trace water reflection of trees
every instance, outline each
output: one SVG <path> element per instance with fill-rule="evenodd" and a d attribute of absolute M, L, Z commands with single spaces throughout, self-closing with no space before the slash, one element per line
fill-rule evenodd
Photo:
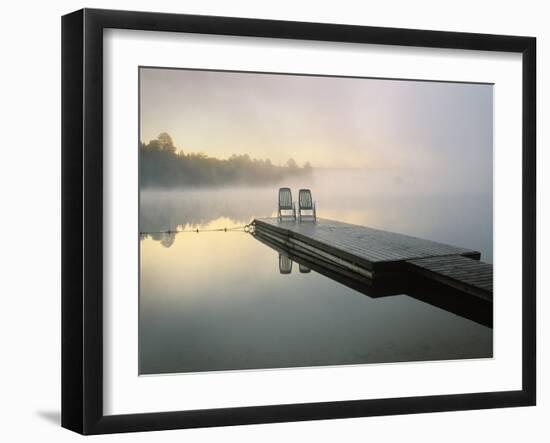
<path fill-rule="evenodd" d="M 276 208 L 276 191 L 272 188 L 226 188 L 222 189 L 203 190 L 193 189 L 184 191 L 142 190 L 140 194 L 140 227 L 141 238 L 151 238 L 167 247 L 174 243 L 176 234 L 168 231 L 185 230 L 194 230 L 221 218 L 228 218 L 228 226 L 246 224 L 253 218 L 271 216 Z"/>
<path fill-rule="evenodd" d="M 164 247 L 169 248 L 174 242 L 176 234 L 175 232 L 166 232 L 162 233 L 155 233 L 150 236 L 155 240 L 160 242 Z"/>
<path fill-rule="evenodd" d="M 171 231 L 169 232 L 148 232 L 140 233 L 140 241 L 145 239 L 150 238 L 161 243 L 164 247 L 168 248 L 172 246 L 175 240 L 176 236 L 176 231 Z"/>

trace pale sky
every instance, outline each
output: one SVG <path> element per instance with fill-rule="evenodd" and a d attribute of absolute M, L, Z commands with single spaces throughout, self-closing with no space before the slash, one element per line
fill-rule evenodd
<path fill-rule="evenodd" d="M 143 68 L 140 72 L 141 117 L 141 141 L 148 142 L 162 132 L 170 133 L 178 149 L 188 152 L 203 152 L 212 157 L 226 158 L 233 154 L 248 154 L 253 158 L 267 158 L 280 165 L 292 156 L 301 166 L 307 160 L 315 167 L 354 167 L 398 170 L 405 174 L 408 169 L 417 172 L 439 170 L 443 178 L 447 172 L 456 177 L 485 177 L 479 185 L 492 183 L 493 85 L 305 76 Z"/>

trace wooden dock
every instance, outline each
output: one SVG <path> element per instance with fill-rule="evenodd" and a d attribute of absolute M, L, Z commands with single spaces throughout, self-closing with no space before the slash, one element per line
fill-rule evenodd
<path fill-rule="evenodd" d="M 492 302 L 493 286 L 493 269 L 492 265 L 458 255 L 450 255 L 452 256 L 433 257 L 408 260 L 407 263 L 411 266 L 413 270 L 427 277 L 457 289 L 488 300 Z"/>
<path fill-rule="evenodd" d="M 319 219 L 315 222 L 280 221 L 276 218 L 263 218 L 253 220 L 254 231 L 257 237 L 301 257 L 316 263 L 325 264 L 334 271 L 356 275 L 372 283 L 379 281 L 389 281 L 399 278 L 403 279 L 409 274 L 417 274 L 488 301 L 492 299 L 492 265 L 479 262 L 480 252 L 473 250 L 449 245 L 406 235 L 331 220 Z"/>

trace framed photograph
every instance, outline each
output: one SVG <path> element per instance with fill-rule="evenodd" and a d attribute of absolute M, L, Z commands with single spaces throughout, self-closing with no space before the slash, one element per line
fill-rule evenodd
<path fill-rule="evenodd" d="M 535 38 L 236 18 L 83 9 L 62 17 L 62 284 L 62 426 L 83 434 L 92 434 L 522 406 L 536 404 L 536 323 Z"/>

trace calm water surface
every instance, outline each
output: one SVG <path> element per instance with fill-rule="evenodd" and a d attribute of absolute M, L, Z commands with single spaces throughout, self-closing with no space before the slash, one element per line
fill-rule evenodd
<path fill-rule="evenodd" d="M 296 262 L 290 274 L 280 274 L 278 253 L 244 232 L 190 232 L 175 234 L 143 234 L 140 242 L 141 262 L 139 342 L 140 373 L 146 374 L 351 364 L 492 357 L 492 329 L 403 294 L 379 298 L 371 298 L 315 272 L 301 273 Z M 400 178 L 362 171 L 318 171 L 309 182 L 289 183 L 296 194 L 299 187 L 311 187 L 318 206 L 318 216 L 399 232 L 481 251 L 483 261 L 492 262 L 492 199 L 490 195 L 471 193 L 430 193 L 419 190 Z M 264 188 L 243 188 L 171 191 L 145 190 L 141 192 L 140 231 L 162 231 L 170 229 L 207 229 L 240 226 L 254 218 L 275 214 L 277 185 Z"/>

